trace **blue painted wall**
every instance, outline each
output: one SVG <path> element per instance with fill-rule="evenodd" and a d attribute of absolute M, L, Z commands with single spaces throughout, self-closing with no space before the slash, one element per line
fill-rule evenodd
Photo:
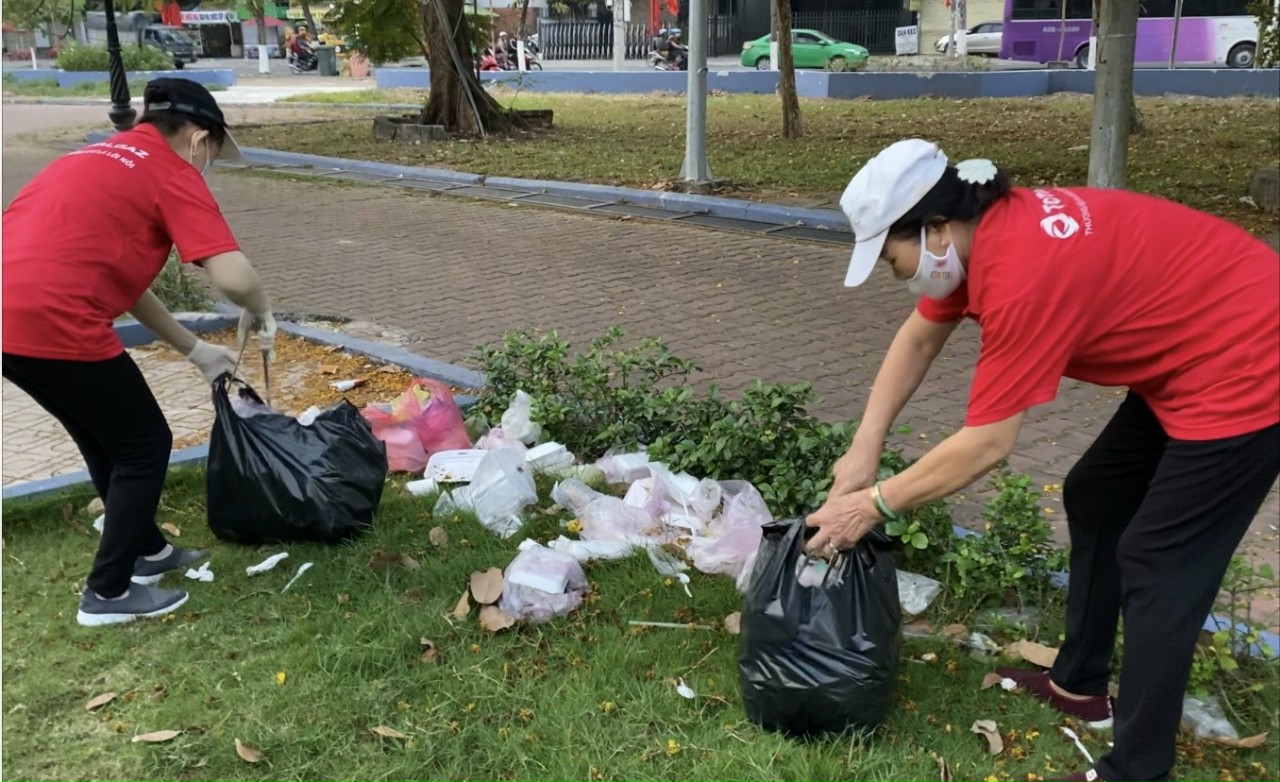
<path fill-rule="evenodd" d="M 60 87 L 68 88 L 83 83 L 109 83 L 109 72 L 88 71 L 82 72 L 63 71 L 59 69 L 37 69 L 35 70 L 6 70 L 3 76 L 19 81 L 56 81 Z M 182 78 L 208 85 L 215 84 L 229 87 L 236 84 L 235 70 L 227 69 L 185 69 L 181 70 L 141 72 L 128 72 L 131 80 L 149 80 L 157 78 Z"/>
<path fill-rule="evenodd" d="M 1094 73 L 1085 71 L 1022 70 L 1018 71 L 925 73 L 909 72 L 828 73 L 819 71 L 797 72 L 797 91 L 802 97 L 848 99 L 864 97 L 876 99 L 899 99 L 921 97 L 969 98 L 1032 97 L 1064 92 L 1092 93 Z M 640 94 L 659 92 L 684 94 L 687 83 L 686 73 L 649 71 L 549 71 L 529 73 L 498 72 L 481 74 L 484 79 L 533 92 Z M 1280 70 L 1185 69 L 1170 70 L 1140 69 L 1135 74 L 1135 93 L 1146 96 L 1173 94 L 1219 97 L 1240 96 L 1280 98 Z M 711 70 L 708 74 L 708 88 L 729 93 L 752 94 L 772 94 L 776 91 L 777 74 L 772 72 Z M 377 68 L 374 73 L 378 88 L 427 88 L 429 79 L 428 70 L 421 68 Z"/>

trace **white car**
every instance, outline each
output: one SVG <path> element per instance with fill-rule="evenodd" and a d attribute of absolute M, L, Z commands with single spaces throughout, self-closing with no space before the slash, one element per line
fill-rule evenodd
<path fill-rule="evenodd" d="M 1002 22 L 986 22 L 974 26 L 967 31 L 966 40 L 968 54 L 974 55 L 999 56 L 1002 42 Z M 950 34 L 940 37 L 935 44 L 935 50 L 939 53 L 945 53 L 951 38 Z"/>

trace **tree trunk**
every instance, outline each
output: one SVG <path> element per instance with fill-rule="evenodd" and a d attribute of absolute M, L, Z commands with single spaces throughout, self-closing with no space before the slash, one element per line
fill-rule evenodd
<path fill-rule="evenodd" d="M 518 41 L 524 41 L 528 36 L 528 13 L 530 0 L 520 0 L 519 5 L 520 9 L 519 24 L 517 32 L 518 37 Z"/>
<path fill-rule="evenodd" d="M 442 125 L 448 132 L 463 135 L 480 136 L 494 132 L 501 132 L 520 124 L 516 116 L 502 107 L 482 86 L 474 71 L 470 27 L 465 17 L 463 0 L 426 0 L 422 5 L 424 37 L 429 54 L 430 85 L 428 99 L 420 117 L 422 124 Z"/>
<path fill-rule="evenodd" d="M 1099 27 L 1088 179 L 1090 187 L 1124 188 L 1126 179 L 1128 142 L 1134 115 L 1133 80 L 1138 4 L 1128 0 L 1100 0 Z"/>
<path fill-rule="evenodd" d="M 314 42 L 318 40 L 319 30 L 316 24 L 312 11 L 309 0 L 300 0 L 300 4 L 302 9 L 305 21 L 309 29 L 309 33 Z"/>
<path fill-rule="evenodd" d="M 254 17 L 258 33 L 258 43 L 261 47 L 267 45 L 267 29 L 265 19 L 265 12 L 260 5 L 258 8 L 254 9 Z"/>
<path fill-rule="evenodd" d="M 799 138 L 803 134 L 796 85 L 796 81 L 792 47 L 792 21 L 791 0 L 773 0 L 773 10 L 776 20 L 778 51 L 779 90 L 782 109 L 782 133 L 784 138 L 791 139 Z"/>

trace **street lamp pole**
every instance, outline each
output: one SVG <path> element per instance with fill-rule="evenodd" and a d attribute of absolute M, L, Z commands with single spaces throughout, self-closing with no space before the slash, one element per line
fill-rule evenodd
<path fill-rule="evenodd" d="M 112 106 L 109 112 L 110 120 L 117 131 L 123 131 L 133 127 L 136 119 L 136 112 L 131 105 L 128 81 L 123 64 L 116 21 L 114 0 L 104 0 L 109 68 L 110 91 Z"/>

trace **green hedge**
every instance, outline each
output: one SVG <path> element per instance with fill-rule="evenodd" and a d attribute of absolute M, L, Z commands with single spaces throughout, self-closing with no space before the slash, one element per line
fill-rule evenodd
<path fill-rule="evenodd" d="M 69 42 L 59 52 L 56 63 L 62 70 L 80 72 L 109 70 L 109 59 L 106 47 Z M 132 43 L 122 43 L 121 50 L 123 64 L 126 71 L 157 71 L 172 70 L 174 66 L 172 56 L 154 47 L 137 45 Z"/>

